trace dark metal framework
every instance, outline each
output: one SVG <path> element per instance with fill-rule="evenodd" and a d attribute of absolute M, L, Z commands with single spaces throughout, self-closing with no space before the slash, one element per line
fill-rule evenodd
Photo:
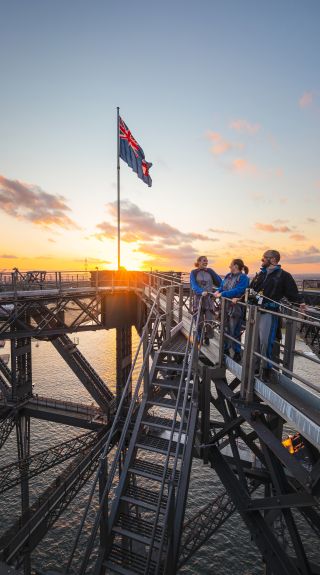
<path fill-rule="evenodd" d="M 188 491 L 189 467 L 178 467 L 179 474 L 167 475 L 172 447 L 150 439 L 150 428 L 177 433 L 176 421 L 162 415 L 149 417 L 144 400 L 163 407 L 168 398 L 161 387 L 167 385 L 173 400 L 177 392 L 171 377 L 164 376 L 170 362 L 177 371 L 178 348 L 169 355 L 157 356 L 166 341 L 174 341 L 174 332 L 178 324 L 183 332 L 190 305 L 189 288 L 183 285 L 178 276 L 144 275 L 140 285 L 133 287 L 147 310 L 155 304 L 155 313 L 143 340 L 144 358 L 149 354 L 160 375 L 156 376 L 155 368 L 143 372 L 143 390 L 146 395 L 140 394 L 123 440 L 119 439 L 132 392 L 131 325 L 117 328 L 117 395 L 118 403 L 127 381 L 127 402 L 122 402 L 120 422 L 109 435 L 116 404 L 113 395 L 66 334 L 77 331 L 104 329 L 101 315 L 103 292 L 87 282 L 85 291 L 50 294 L 45 292 L 45 276 L 41 273 L 32 278 L 25 276 L 16 279 L 31 287 L 38 286 L 38 293 L 3 295 L 0 301 L 0 339 L 11 340 L 11 369 L 0 359 L 0 448 L 16 428 L 18 461 L 0 468 L 0 494 L 19 484 L 21 492 L 21 517 L 0 537 L 0 559 L 8 564 L 23 568 L 25 575 L 31 575 L 31 552 L 98 468 L 101 506 L 100 527 L 100 556 L 95 573 L 104 573 L 111 556 L 114 560 L 113 569 L 127 569 L 128 573 L 160 573 L 165 564 L 165 573 L 174 572 L 187 562 L 237 509 L 261 553 L 268 574 L 311 575 L 320 572 L 307 551 L 301 525 L 307 526 L 317 539 L 320 535 L 320 459 L 319 446 L 312 436 L 301 434 L 303 448 L 298 456 L 292 454 L 283 446 L 285 415 L 259 392 L 261 382 L 254 373 L 259 315 L 256 306 L 247 306 L 246 335 L 241 368 L 223 354 L 224 330 L 223 320 L 215 338 L 220 341 L 215 360 L 200 350 L 195 377 L 197 393 L 185 399 L 193 402 L 193 425 L 197 422 L 193 439 L 193 455 L 212 467 L 225 489 L 182 526 L 184 511 L 183 495 Z M 31 337 L 50 340 L 100 407 L 73 405 L 33 396 Z M 170 531 L 159 532 L 159 522 L 149 523 L 138 514 L 136 523 L 128 512 L 129 506 L 139 510 L 136 472 L 143 477 L 158 481 L 165 468 L 155 516 L 163 515 L 161 498 L 170 487 L 173 504 L 168 505 L 167 522 L 176 526 L 176 537 L 169 546 Z M 30 440 L 34 416 L 94 430 L 30 456 Z M 286 328 L 284 347 L 280 346 L 281 366 L 275 363 L 276 383 L 268 385 L 267 391 L 273 394 L 284 388 L 283 400 L 298 409 L 292 381 L 296 325 L 285 310 Z M 104 496 L 108 479 L 107 457 L 101 461 L 101 454 L 107 443 L 110 454 L 113 446 L 119 446 L 119 441 L 124 441 L 118 456 L 116 480 L 122 499 L 121 505 L 114 504 L 108 526 L 108 499 Z M 29 503 L 29 480 L 66 461 L 70 462 L 34 504 Z M 146 529 L 140 545 L 151 541 L 151 550 L 142 563 L 138 553 L 127 542 Z M 135 462 L 138 449 L 151 449 L 159 454 L 159 462 L 147 467 Z M 305 416 L 317 422 L 317 415 L 301 398 Z M 290 545 L 286 545 L 276 529 L 279 523 Z M 157 561 L 155 550 L 160 546 L 166 557 Z M 304 324 L 314 331 L 320 328 L 310 320 Z M 175 501 L 177 482 L 184 488 Z M 131 487 L 131 500 L 125 500 L 125 491 Z M 163 466 L 164 448 L 169 458 Z M 130 518 L 129 524 L 124 521 L 123 516 Z M 145 315 L 140 305 L 139 316 Z"/>

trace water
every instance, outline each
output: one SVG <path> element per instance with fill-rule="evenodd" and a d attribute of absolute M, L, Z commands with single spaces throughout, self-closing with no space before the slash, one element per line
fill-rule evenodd
<path fill-rule="evenodd" d="M 238 513 L 234 513 L 209 541 L 203 545 L 190 562 L 183 567 L 181 572 L 187 574 L 217 574 L 232 575 L 236 567 L 238 575 L 261 575 L 264 571 L 261 557 Z M 41 395 L 91 404 L 92 399 L 50 343 L 46 342 L 32 343 L 34 383 L 34 393 Z M 42 573 L 51 569 L 63 569 L 70 552 L 77 527 L 80 521 L 85 503 L 90 490 L 92 479 L 81 491 L 53 526 L 32 555 L 32 567 Z M 80 350 L 111 389 L 115 393 L 116 377 L 115 354 L 116 347 L 115 330 L 83 333 L 77 336 Z M 203 465 L 201 461 L 194 460 L 192 470 L 186 513 L 188 518 L 223 490 L 218 478 L 210 467 Z M 58 424 L 31 419 L 31 453 L 37 452 L 83 433 L 83 430 Z M 8 528 L 19 513 L 19 486 L 0 497 L 1 520 L 0 535 Z M 34 500 L 69 463 L 65 462 L 30 481 L 30 503 Z M 15 434 L 13 432 L 0 453 L 1 466 L 17 459 L 16 442 Z M 318 548 L 314 538 L 306 529 L 306 540 L 310 548 Z M 133 329 L 133 349 L 137 347 L 138 337 Z M 8 353 L 8 343 L 2 353 Z M 87 526 L 85 536 L 90 531 Z M 98 506 L 95 498 L 94 507 Z"/>

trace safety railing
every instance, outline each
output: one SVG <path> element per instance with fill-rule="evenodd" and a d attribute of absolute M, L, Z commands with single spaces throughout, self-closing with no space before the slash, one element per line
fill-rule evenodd
<path fill-rule="evenodd" d="M 305 378 L 294 367 L 295 358 L 303 358 L 309 362 L 319 365 L 320 361 L 315 355 L 296 349 L 296 336 L 299 330 L 309 327 L 320 329 L 320 320 L 287 304 L 267 300 L 275 307 L 273 309 L 239 301 L 236 305 L 240 306 L 243 310 L 243 327 L 241 337 L 233 337 L 228 331 L 228 310 L 233 303 L 226 298 L 221 298 L 221 320 L 219 334 L 219 361 L 220 365 L 224 364 L 226 347 L 230 349 L 234 343 L 241 347 L 241 397 L 252 402 L 255 376 L 264 379 L 263 368 L 270 368 L 273 382 L 278 381 L 278 376 L 282 374 L 301 383 L 311 389 L 320 393 L 320 385 Z M 274 337 L 273 351 L 271 356 L 271 346 L 268 354 L 261 353 L 259 342 L 259 326 L 262 316 L 270 316 L 270 322 L 274 325 L 282 322 L 281 338 Z"/>

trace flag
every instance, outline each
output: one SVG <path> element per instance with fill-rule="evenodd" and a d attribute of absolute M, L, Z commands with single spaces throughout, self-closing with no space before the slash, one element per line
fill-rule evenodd
<path fill-rule="evenodd" d="M 131 167 L 133 171 L 137 173 L 138 177 L 151 187 L 152 183 L 152 180 L 149 173 L 149 170 L 153 163 L 146 162 L 144 153 L 142 149 L 132 135 L 132 134 L 120 116 L 119 121 L 119 128 L 120 150 L 120 157 Z"/>

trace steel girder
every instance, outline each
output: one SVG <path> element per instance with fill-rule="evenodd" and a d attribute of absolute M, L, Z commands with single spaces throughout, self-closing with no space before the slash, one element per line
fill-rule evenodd
<path fill-rule="evenodd" d="M 308 560 L 292 510 L 298 510 L 318 535 L 320 526 L 319 503 L 317 498 L 320 464 L 319 454 L 313 448 L 313 467 L 305 467 L 282 446 L 282 426 L 277 415 L 267 406 L 257 401 L 247 403 L 239 398 L 239 394 L 234 392 L 232 383 L 228 385 L 225 379 L 214 381 L 216 392 L 212 397 L 212 402 L 223 418 L 223 426 L 212 438 L 211 447 L 206 449 L 209 459 L 250 531 L 264 559 L 273 573 L 290 575 L 297 573 L 310 574 L 314 568 Z M 248 472 L 248 464 L 244 465 L 239 452 L 239 441 L 246 444 L 253 460 L 259 460 L 259 471 L 264 471 L 265 497 L 250 498 L 248 480 L 253 475 Z M 278 517 L 282 517 L 291 540 L 296 557 L 290 557 L 279 543 L 273 532 L 273 523 Z M 221 453 L 227 445 L 231 447 L 232 457 Z"/>
<path fill-rule="evenodd" d="M 0 416 L 0 448 L 2 447 L 8 438 L 12 431 L 15 425 L 16 421 L 16 412 L 14 409 L 10 410 L 11 409 L 5 409 Z"/>
<path fill-rule="evenodd" d="M 19 518 L 3 535 L 0 540 L 0 559 L 10 565 L 18 567 L 23 563 L 25 554 L 32 551 L 82 488 L 97 468 L 99 455 L 108 437 L 108 431 L 93 445 L 82 454 L 77 456 L 74 461 L 69 464 L 62 474 L 57 477 L 47 489 L 28 510 L 25 517 Z M 114 446 L 114 441 L 110 444 L 110 449 Z"/>
<path fill-rule="evenodd" d="M 0 468 L 0 494 L 4 493 L 20 483 L 21 479 L 21 471 L 24 471 L 29 480 L 38 475 L 85 451 L 95 443 L 97 436 L 96 432 L 90 432 L 81 435 L 70 440 L 59 444 L 30 456 L 23 460 L 15 462 Z"/>
<path fill-rule="evenodd" d="M 0 302 L 0 339 L 7 339 L 26 337 L 33 337 L 44 338 L 59 334 L 100 329 L 104 329 L 100 316 L 102 295 L 98 293 L 91 294 L 85 293 L 81 296 L 69 294 L 49 296 L 41 296 L 41 290 L 39 295 L 27 298 L 18 299 L 10 298 Z M 33 320 L 25 322 L 26 316 L 30 316 Z M 12 326 L 16 331 L 12 334 Z"/>

